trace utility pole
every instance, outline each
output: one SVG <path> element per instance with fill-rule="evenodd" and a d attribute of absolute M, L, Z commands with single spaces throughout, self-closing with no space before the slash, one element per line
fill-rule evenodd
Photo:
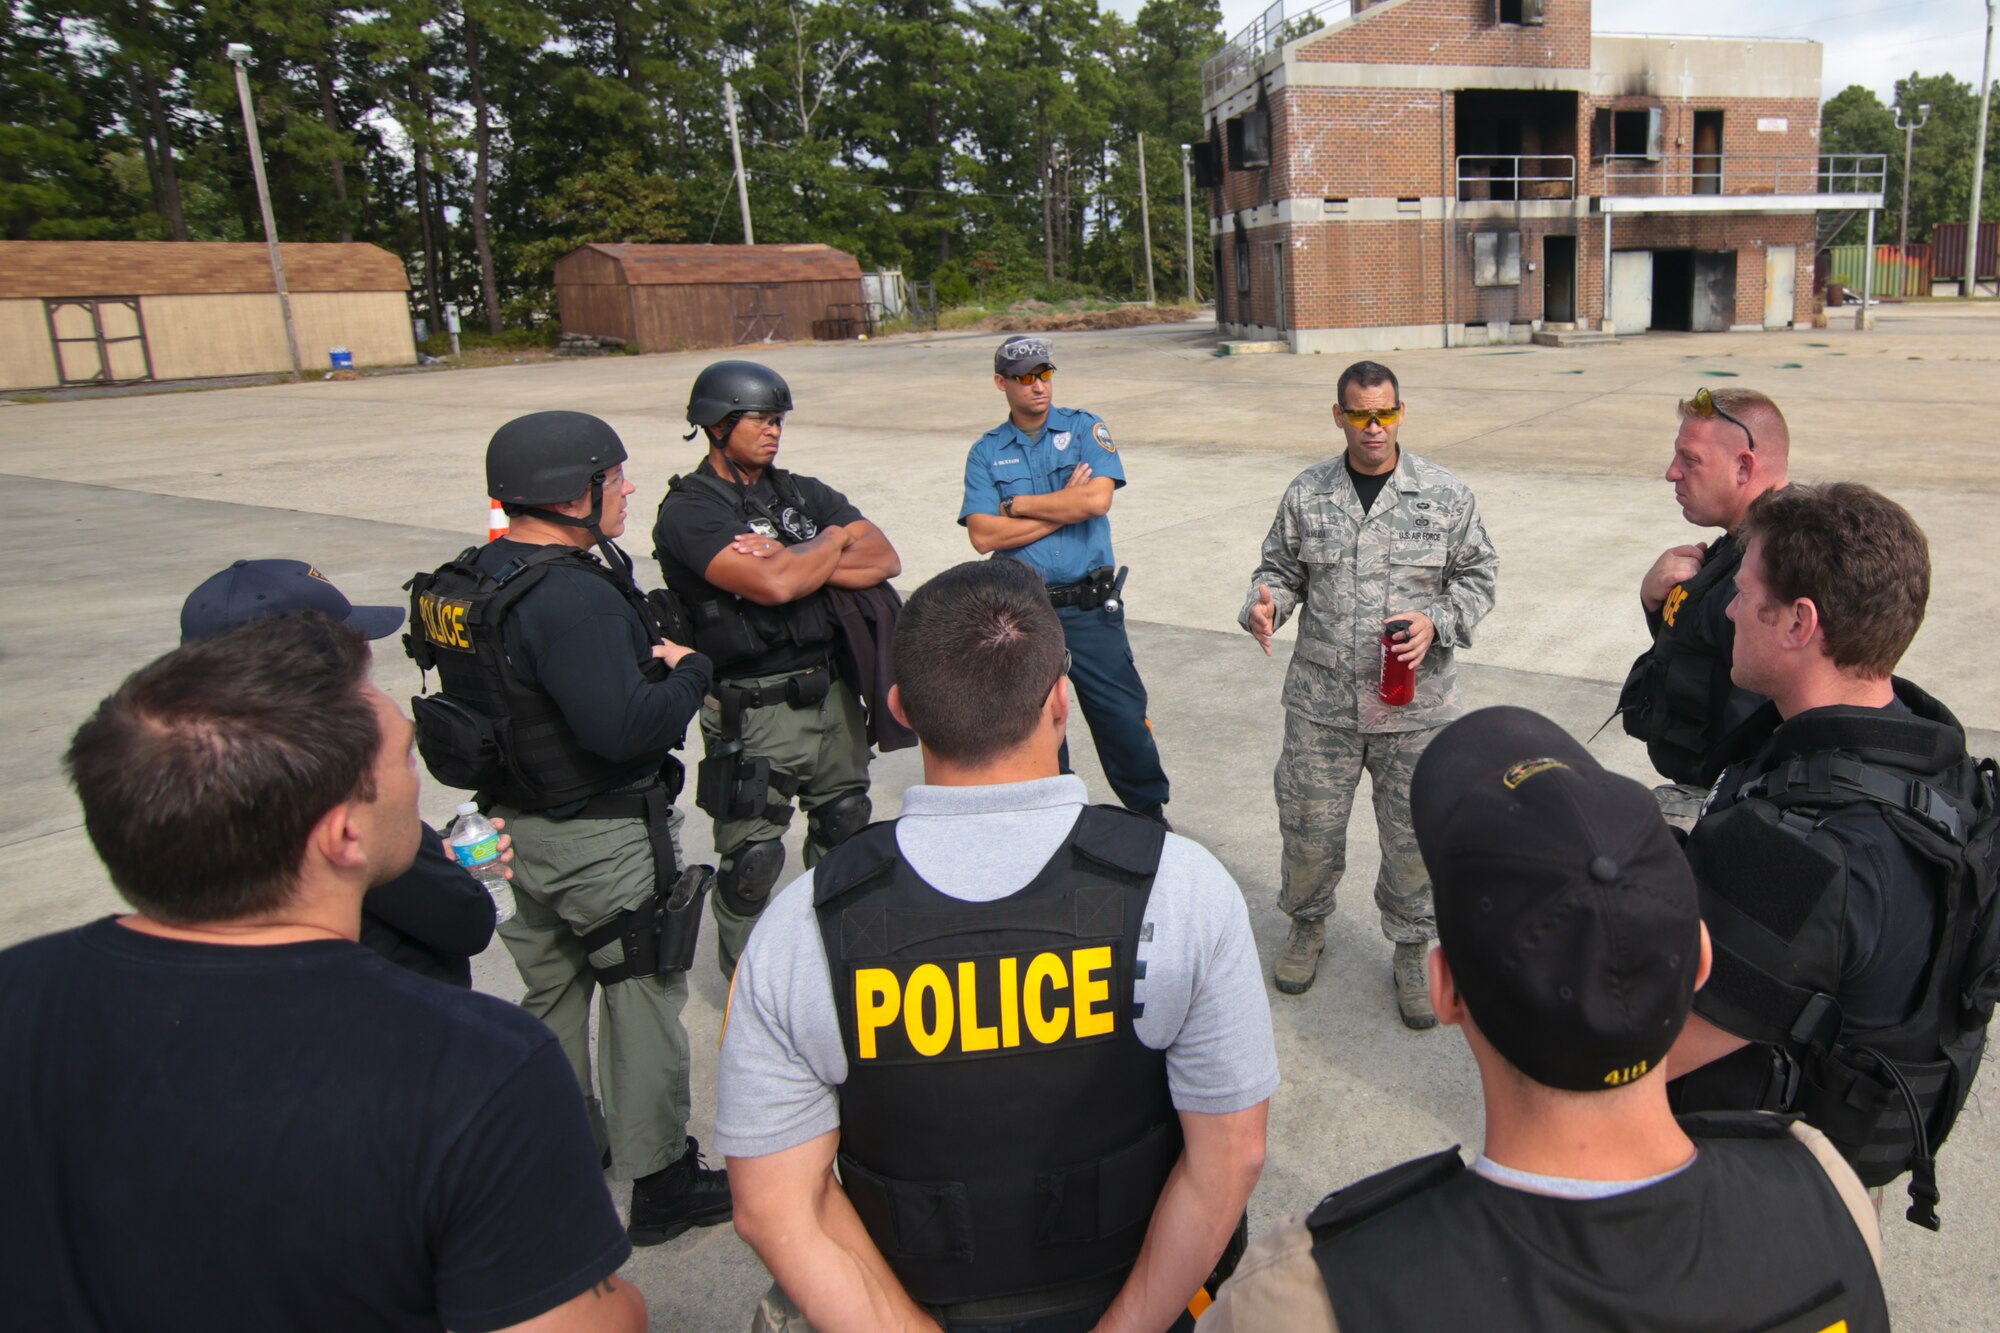
<path fill-rule="evenodd" d="M 1966 241 L 1965 274 L 1963 280 L 1962 295 L 1967 298 L 1977 297 L 1976 271 L 1983 188 L 1983 177 L 1991 94 L 1991 67 L 1995 10 L 1995 0 L 1986 0 L 1986 22 L 1984 55 L 1980 85 L 1978 119 L 1973 161 L 1973 171 L 1970 216 Z"/>
<path fill-rule="evenodd" d="M 1905 170 L 1903 176 L 1898 248 L 1906 251 L 1908 243 L 1907 236 L 1911 179 L 1911 167 L 1914 133 L 1926 124 L 1932 108 L 1929 104 L 1921 104 L 1917 109 L 1918 117 L 1906 126 L 1902 121 L 1903 109 L 1899 104 L 1896 109 L 1895 120 L 1896 127 L 1906 132 Z"/>
<path fill-rule="evenodd" d="M 1190 305 L 1195 305 L 1198 301 L 1195 274 L 1194 226 L 1191 199 L 1191 181 L 1190 144 L 1180 144 L 1183 173 L 1184 215 L 1186 231 L 1186 276 L 1187 300 Z"/>
<path fill-rule="evenodd" d="M 736 106 L 732 83 L 724 81 L 725 103 L 745 245 L 755 245 L 747 192 L 747 186 L 741 151 Z"/>
<path fill-rule="evenodd" d="M 294 381 L 302 380 L 302 369 L 289 293 L 283 269 L 279 243 L 247 74 L 247 63 L 252 57 L 252 48 L 242 43 L 229 43 L 225 49 L 226 57 L 233 63 L 248 146 L 275 286 L 280 305 Z"/>
<path fill-rule="evenodd" d="M 1156 304 L 1156 296 L 1150 227 L 1150 213 L 1146 166 L 1144 133 L 1140 132 L 1138 136 L 1138 157 L 1146 276 L 1147 302 L 1149 306 Z"/>

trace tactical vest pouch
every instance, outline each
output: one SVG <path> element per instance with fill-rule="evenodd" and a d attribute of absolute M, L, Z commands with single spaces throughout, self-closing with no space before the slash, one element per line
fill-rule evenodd
<path fill-rule="evenodd" d="M 418 749 L 431 774 L 446 785 L 472 791 L 491 790 L 505 784 L 509 777 L 506 762 L 505 722 L 493 719 L 444 694 L 412 697 L 411 705 Z"/>
<path fill-rule="evenodd" d="M 1133 1145 L 1101 1159 L 1036 1174 L 1036 1189 L 1041 1204 L 1041 1221 L 1034 1239 L 1038 1245 L 1082 1244 L 1110 1237 L 1149 1220 L 1164 1182 L 1181 1153 L 1182 1137 L 1165 1124 L 1155 1127 Z"/>
<path fill-rule="evenodd" d="M 690 615 L 693 646 L 711 658 L 718 666 L 750 660 L 766 652 L 774 645 L 752 625 L 750 616 L 742 605 L 725 605 L 719 598 L 692 602 L 687 608 Z"/>
<path fill-rule="evenodd" d="M 966 1185 L 961 1182 L 919 1182 L 897 1181 L 868 1170 L 846 1152 L 839 1155 L 841 1182 L 861 1221 L 887 1260 L 969 1262 L 974 1256 L 972 1218 Z"/>
<path fill-rule="evenodd" d="M 684 646 L 694 646 L 695 631 L 693 622 L 679 596 L 669 588 L 653 589 L 645 594 L 645 599 L 655 618 L 654 628 L 669 641 Z"/>

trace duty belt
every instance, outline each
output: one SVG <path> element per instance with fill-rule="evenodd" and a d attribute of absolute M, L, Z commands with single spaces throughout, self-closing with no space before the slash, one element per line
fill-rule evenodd
<path fill-rule="evenodd" d="M 829 666 L 823 664 L 778 682 L 761 686 L 746 686 L 715 682 L 709 691 L 716 700 L 721 714 L 722 731 L 725 736 L 740 735 L 740 717 L 745 711 L 783 704 L 796 708 L 812 707 L 824 700 L 830 691 L 831 675 Z"/>
<path fill-rule="evenodd" d="M 1112 566 L 1104 566 L 1090 571 L 1082 581 L 1048 588 L 1048 594 L 1052 605 L 1057 609 L 1072 608 L 1087 610 L 1096 609 L 1115 597 L 1120 580 L 1117 572 Z"/>

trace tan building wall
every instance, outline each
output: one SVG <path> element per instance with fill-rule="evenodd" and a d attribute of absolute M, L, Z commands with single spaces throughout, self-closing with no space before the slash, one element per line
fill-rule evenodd
<path fill-rule="evenodd" d="M 269 294 L 146 297 L 142 303 L 156 380 L 278 372 L 290 369 L 278 300 Z M 416 357 L 404 293 L 299 293 L 291 298 L 302 366 L 308 370 L 328 368 L 328 350 L 337 345 L 350 349 L 355 365 L 414 365 Z"/>
<path fill-rule="evenodd" d="M 54 385 L 58 379 L 43 304 L 39 299 L 0 300 L 0 389 L 38 388 Z"/>

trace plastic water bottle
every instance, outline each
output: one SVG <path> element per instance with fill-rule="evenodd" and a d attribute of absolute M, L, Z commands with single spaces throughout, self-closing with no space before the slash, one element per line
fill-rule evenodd
<path fill-rule="evenodd" d="M 447 842 L 455 862 L 484 886 L 494 901 L 497 922 L 506 922 L 515 915 L 515 906 L 510 884 L 503 871 L 500 859 L 499 831 L 480 813 L 475 803 L 467 802 L 457 806 L 457 817 L 450 827 Z"/>

